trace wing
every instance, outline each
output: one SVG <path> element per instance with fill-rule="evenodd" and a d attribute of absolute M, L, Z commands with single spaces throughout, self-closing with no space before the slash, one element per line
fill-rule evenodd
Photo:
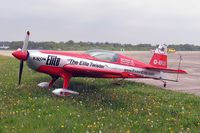
<path fill-rule="evenodd" d="M 132 73 L 122 71 L 118 70 L 109 69 L 101 68 L 90 67 L 86 66 L 70 65 L 66 65 L 62 68 L 64 68 L 64 70 L 69 72 L 76 76 L 84 76 L 99 77 L 103 77 L 107 78 L 105 77 L 112 78 L 134 78 L 139 76 Z"/>

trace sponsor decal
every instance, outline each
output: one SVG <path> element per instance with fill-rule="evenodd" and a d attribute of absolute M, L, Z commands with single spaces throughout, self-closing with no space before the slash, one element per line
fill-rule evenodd
<path fill-rule="evenodd" d="M 61 59 L 56 56 L 48 55 L 46 63 L 46 65 L 57 66 L 59 66 L 60 60 Z"/>
<path fill-rule="evenodd" d="M 129 69 L 124 69 L 125 72 L 130 72 L 138 74 L 147 75 L 151 76 L 155 75 L 153 72 L 141 70 Z"/>
<path fill-rule="evenodd" d="M 33 60 L 41 62 L 44 61 L 46 61 L 46 58 L 42 57 L 33 57 Z"/>
<path fill-rule="evenodd" d="M 120 62 L 121 64 L 134 66 L 134 61 L 129 59 L 124 58 L 120 58 Z"/>
<path fill-rule="evenodd" d="M 86 66 L 91 67 L 102 68 L 109 67 L 107 65 L 103 65 L 98 63 L 83 61 L 84 60 L 77 61 L 73 59 L 68 59 L 67 62 L 67 64 L 74 65 Z"/>

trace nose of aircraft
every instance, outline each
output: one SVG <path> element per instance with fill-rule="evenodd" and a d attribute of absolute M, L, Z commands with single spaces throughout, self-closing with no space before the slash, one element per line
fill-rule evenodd
<path fill-rule="evenodd" d="M 28 52 L 26 51 L 23 52 L 22 50 L 17 50 L 13 52 L 12 55 L 16 58 L 20 60 L 27 60 L 28 56 Z"/>

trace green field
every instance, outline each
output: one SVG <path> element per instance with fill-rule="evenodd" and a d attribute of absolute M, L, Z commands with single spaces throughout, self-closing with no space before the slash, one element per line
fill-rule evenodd
<path fill-rule="evenodd" d="M 86 78 L 75 78 L 71 80 L 70 88 L 80 92 L 80 96 L 73 96 L 62 98 L 52 96 L 51 92 L 37 87 L 38 83 L 50 80 L 50 78 L 46 75 L 38 73 L 28 69 L 25 64 L 22 80 L 22 84 L 18 87 L 17 83 L 18 65 L 19 62 L 13 58 L 0 56 L 0 132 L 16 132 L 33 133 L 42 132 L 46 133 L 77 132 L 100 132 L 98 133 L 111 132 L 200 132 L 200 97 L 161 89 L 156 87 L 134 82 L 123 81 L 121 86 L 112 85 L 113 80 L 96 79 Z M 58 80 L 57 84 L 61 85 L 62 80 Z"/>

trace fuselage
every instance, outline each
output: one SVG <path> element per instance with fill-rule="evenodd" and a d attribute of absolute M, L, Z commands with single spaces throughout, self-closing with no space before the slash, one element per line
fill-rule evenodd
<path fill-rule="evenodd" d="M 122 76 L 111 76 L 108 74 L 103 74 L 101 75 L 93 73 L 77 73 L 71 72 L 72 76 L 75 77 L 87 77 L 108 78 L 160 78 L 162 75 L 160 71 L 156 71 L 145 69 L 144 67 L 149 65 L 130 58 L 120 54 L 119 53 L 118 57 L 115 62 L 111 62 L 95 58 L 87 54 L 81 53 L 75 53 L 58 51 L 40 50 L 30 50 L 28 51 L 29 55 L 27 61 L 27 63 L 30 68 L 39 72 L 45 73 L 54 76 L 60 76 L 68 70 L 63 69 L 65 65 L 70 65 L 82 67 L 86 68 L 85 72 L 86 70 L 87 72 L 87 68 L 94 69 L 103 70 L 116 71 L 125 72 L 129 73 L 129 75 L 121 77 Z"/>

